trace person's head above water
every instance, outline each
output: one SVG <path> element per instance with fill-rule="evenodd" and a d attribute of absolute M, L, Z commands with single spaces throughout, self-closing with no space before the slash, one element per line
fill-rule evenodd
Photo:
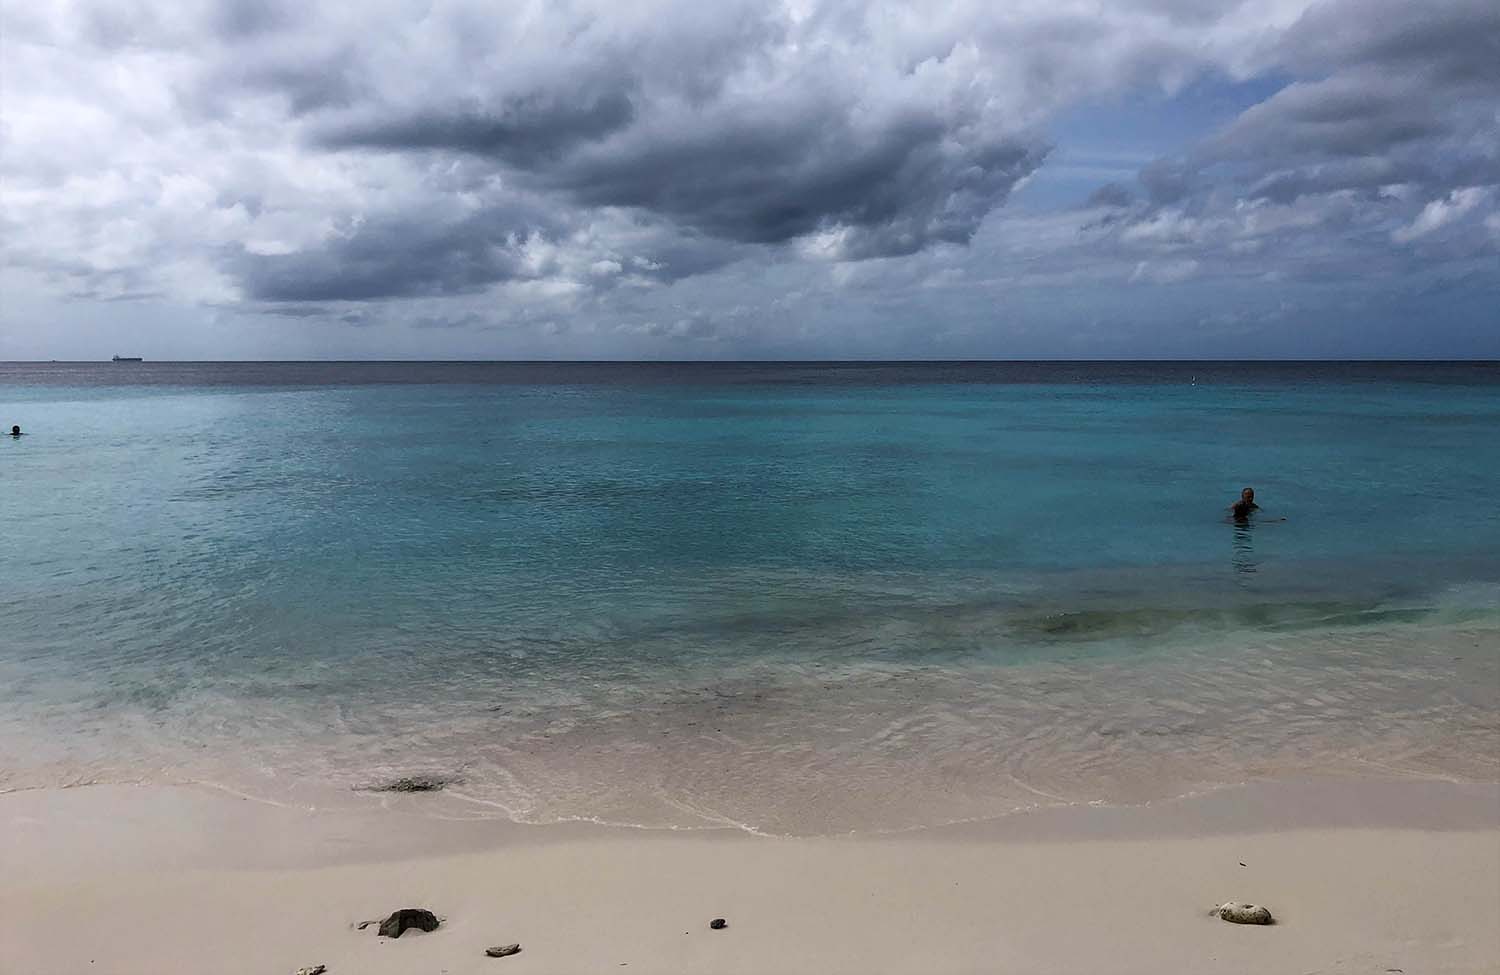
<path fill-rule="evenodd" d="M 22 435 L 21 428 L 17 425 L 13 425 L 10 432 L 12 436 L 18 436 Z"/>
<path fill-rule="evenodd" d="M 1231 510 L 1235 518 L 1240 519 L 1248 518 L 1249 514 L 1258 508 L 1254 501 L 1255 495 L 1253 488 L 1245 487 L 1241 493 L 1240 499 L 1231 505 Z"/>

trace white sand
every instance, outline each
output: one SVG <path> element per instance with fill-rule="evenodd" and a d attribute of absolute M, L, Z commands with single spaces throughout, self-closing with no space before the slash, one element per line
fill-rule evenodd
<path fill-rule="evenodd" d="M 1500 787 L 1366 784 L 1256 786 L 1137 810 L 1072 809 L 932 832 L 852 839 L 764 839 L 729 833 L 678 833 L 433 821 L 415 797 L 361 813 L 275 808 L 191 787 L 93 787 L 0 795 L 0 970 L 4 975 L 191 972 L 275 974 L 322 962 L 333 975 L 511 972 L 873 973 L 1008 972 L 1121 973 L 1500 972 Z M 404 906 L 428 906 L 447 920 L 437 932 L 389 941 L 350 925 Z M 1208 908 L 1229 898 L 1265 903 L 1281 922 L 1269 928 L 1235 926 L 1207 916 Z M 522 942 L 523 954 L 502 960 L 483 957 L 484 946 Z M 727 931 L 707 930 L 714 916 L 729 918 Z"/>

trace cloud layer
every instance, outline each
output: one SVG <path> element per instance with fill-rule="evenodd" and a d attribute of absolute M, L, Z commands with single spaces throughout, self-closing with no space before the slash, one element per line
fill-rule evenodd
<path fill-rule="evenodd" d="M 463 3 L 380 0 L 369 5 L 243 0 L 174 7 L 110 0 L 8 12 L 0 106 L 0 215 L 8 286 L 44 302 L 156 301 L 233 316 L 530 330 L 547 347 L 589 356 L 718 342 L 747 353 L 884 330 L 870 348 L 901 347 L 914 313 L 943 319 L 919 341 L 971 333 L 1009 299 L 1011 335 L 1063 324 L 1038 303 L 1041 288 L 1094 309 L 1125 293 L 1136 318 L 1206 319 L 1179 298 L 1201 281 L 1290 289 L 1273 306 L 1340 307 L 1374 276 L 1411 295 L 1446 279 L 1479 296 L 1495 293 L 1500 248 L 1500 8 L 1489 2 L 1133 0 L 1106 8 L 1074 1 L 927 5 L 838 2 Z M 1079 109 L 1168 113 L 1185 91 L 1263 85 L 1264 94 L 1204 131 L 1185 131 L 1132 178 L 1099 180 L 1069 203 L 1006 206 L 1030 181 L 1045 180 L 1090 132 L 1067 123 Z M 787 322 L 787 296 L 802 300 L 797 324 Z M 1262 296 L 1244 320 L 1273 313 Z"/>

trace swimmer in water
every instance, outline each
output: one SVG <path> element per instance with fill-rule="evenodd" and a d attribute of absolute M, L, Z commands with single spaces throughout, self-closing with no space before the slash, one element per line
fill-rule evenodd
<path fill-rule="evenodd" d="M 1235 521 L 1247 521 L 1252 513 L 1259 510 L 1259 506 L 1254 502 L 1255 494 L 1253 488 L 1247 487 L 1242 490 L 1240 499 L 1230 506 L 1230 511 Z"/>
<path fill-rule="evenodd" d="M 13 425 L 10 431 L 10 434 L 13 438 L 17 438 L 23 435 L 21 428 L 17 425 Z"/>

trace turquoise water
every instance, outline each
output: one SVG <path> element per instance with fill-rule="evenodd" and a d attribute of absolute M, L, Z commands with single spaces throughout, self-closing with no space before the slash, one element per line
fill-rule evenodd
<path fill-rule="evenodd" d="M 525 820 L 589 817 L 651 825 L 737 824 L 782 831 L 904 826 L 1006 811 L 1041 796 L 1060 801 L 1135 798 L 1238 779 L 1260 765 L 1339 773 L 1361 763 L 1457 777 L 1491 776 L 1494 756 L 1499 560 L 1500 370 L 1491 365 L 621 366 L 0 366 L 0 419 L 29 433 L 1 441 L 0 789 L 119 779 L 213 779 L 259 794 L 304 779 L 357 787 L 412 770 L 455 777 L 450 799 Z M 1231 743 L 1230 717 L 1255 724 L 1295 685 L 1296 701 L 1354 695 Z M 1264 509 L 1249 527 L 1230 524 L 1223 509 L 1249 483 Z M 856 799 L 951 762 L 942 784 L 918 781 L 897 801 Z M 1202 747 L 1220 758 L 1181 774 L 1169 755 Z M 1275 673 L 1237 672 L 1251 646 Z M 1234 675 L 1244 694 L 1215 697 L 1214 684 Z"/>

